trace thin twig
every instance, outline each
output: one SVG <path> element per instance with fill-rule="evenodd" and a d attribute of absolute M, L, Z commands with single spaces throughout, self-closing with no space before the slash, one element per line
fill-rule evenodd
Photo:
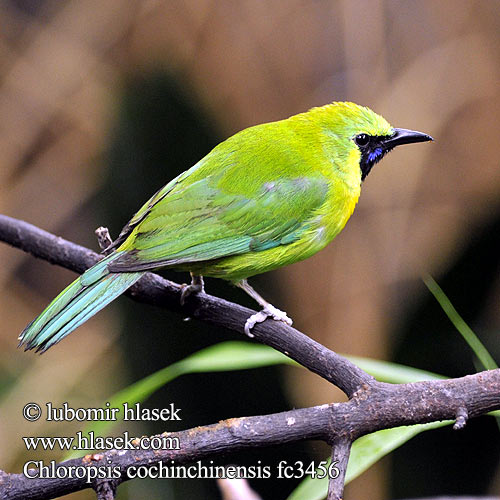
<path fill-rule="evenodd" d="M 116 485 L 113 481 L 103 480 L 98 480 L 94 486 L 97 496 L 97 500 L 114 500 L 116 495 Z"/>
<path fill-rule="evenodd" d="M 108 254 L 107 250 L 112 243 L 112 239 L 109 232 L 109 229 L 105 227 L 101 226 L 95 230 L 95 234 L 96 234 L 99 246 L 101 249 L 103 254 L 106 255 Z"/>
<path fill-rule="evenodd" d="M 328 489 L 327 500 L 342 500 L 344 488 L 346 471 L 349 458 L 352 441 L 345 436 L 342 436 L 332 442 L 331 466 L 327 469 L 328 471 L 329 482 Z"/>

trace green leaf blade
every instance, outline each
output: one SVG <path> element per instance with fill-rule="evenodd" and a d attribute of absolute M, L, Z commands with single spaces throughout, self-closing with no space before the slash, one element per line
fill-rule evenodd
<path fill-rule="evenodd" d="M 426 286 L 436 299 L 449 319 L 467 343 L 477 357 L 484 370 L 489 370 L 498 368 L 497 364 L 477 336 L 460 315 L 439 285 L 429 274 L 422 279 Z"/>

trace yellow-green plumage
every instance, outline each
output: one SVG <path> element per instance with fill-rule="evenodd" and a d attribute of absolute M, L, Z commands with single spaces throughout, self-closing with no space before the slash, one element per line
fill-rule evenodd
<path fill-rule="evenodd" d="M 305 259 L 322 249 L 340 232 L 351 215 L 359 198 L 362 178 L 384 154 L 397 144 L 431 139 L 417 132 L 395 140 L 399 129 L 393 129 L 385 119 L 366 108 L 352 103 L 333 103 L 284 120 L 260 125 L 243 130 L 220 144 L 194 166 L 171 181 L 150 199 L 129 222 L 111 248 L 114 252 L 96 274 L 90 270 L 79 278 L 80 282 L 91 281 L 98 296 L 115 296 L 123 292 L 128 280 L 131 284 L 146 270 L 164 267 L 190 271 L 194 274 L 222 278 L 235 283 L 254 275 Z M 21 339 L 30 348 L 34 347 L 45 350 L 87 319 L 86 309 L 92 308 L 92 315 L 101 308 L 81 301 L 68 314 L 68 308 L 85 290 L 77 292 L 73 284 L 71 299 L 59 296 L 49 307 L 49 313 L 45 313 L 23 332 Z M 123 275 L 119 283 L 102 284 L 115 274 Z M 60 332 L 66 314 L 70 324 Z M 367 136 L 371 140 L 366 147 L 362 143 Z M 53 305 L 58 301 L 62 304 L 61 309 Z"/>
<path fill-rule="evenodd" d="M 127 269 L 143 268 L 151 262 L 163 261 L 168 266 L 235 281 L 307 258 L 321 249 L 335 237 L 350 217 L 360 194 L 361 176 L 359 150 L 350 138 L 361 130 L 374 135 L 390 134 L 391 127 L 383 118 L 364 108 L 347 102 L 317 108 L 282 121 L 260 125 L 246 129 L 223 142 L 191 169 L 172 181 L 163 191 L 168 194 L 155 203 L 154 198 L 136 215 L 137 220 L 148 214 L 133 230 L 118 250 L 135 251 L 133 258 L 123 257 Z M 119 260 L 111 268 L 120 269 Z M 344 117 L 347 111 L 351 117 L 347 122 Z M 335 129 L 341 129 L 343 134 L 335 134 Z"/>

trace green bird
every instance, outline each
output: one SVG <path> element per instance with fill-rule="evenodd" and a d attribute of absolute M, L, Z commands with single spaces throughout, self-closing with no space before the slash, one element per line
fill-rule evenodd
<path fill-rule="evenodd" d="M 249 277 L 306 259 L 325 247 L 344 227 L 353 212 L 360 195 L 361 184 L 376 163 L 397 145 L 433 140 L 428 134 L 393 127 L 382 117 L 368 108 L 348 102 L 335 102 L 282 120 L 250 127 L 225 140 L 191 168 L 169 182 L 148 200 L 126 225 L 118 237 L 105 252 L 107 256 L 83 274 L 58 295 L 40 315 L 20 335 L 20 345 L 43 352 L 58 342 L 124 292 L 147 271 L 162 268 L 191 272 L 192 282 L 182 290 L 181 303 L 191 293 L 203 291 L 203 276 L 221 278 L 241 287 L 264 308 L 249 318 L 244 327 L 249 336 L 255 324 L 269 317 L 292 325 L 287 315 L 264 300 L 246 281 Z"/>

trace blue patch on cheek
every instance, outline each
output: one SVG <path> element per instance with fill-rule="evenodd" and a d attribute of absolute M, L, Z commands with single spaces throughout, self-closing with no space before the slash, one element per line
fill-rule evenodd
<path fill-rule="evenodd" d="M 374 162 L 381 156 L 383 152 L 382 148 L 378 147 L 373 151 L 368 154 L 368 161 L 370 162 Z"/>

